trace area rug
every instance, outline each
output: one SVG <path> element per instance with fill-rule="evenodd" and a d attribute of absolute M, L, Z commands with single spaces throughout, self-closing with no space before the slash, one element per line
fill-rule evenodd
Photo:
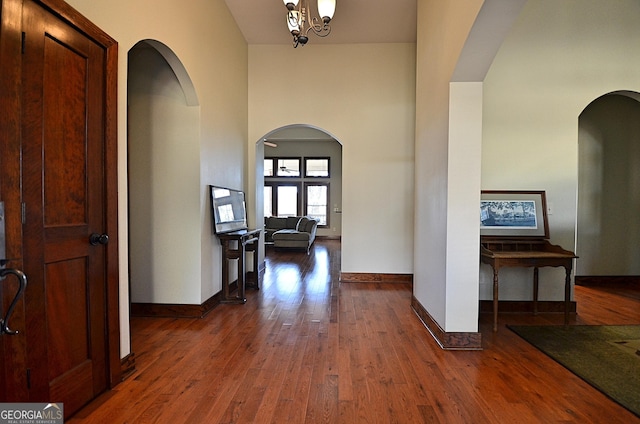
<path fill-rule="evenodd" d="M 579 325 L 575 326 L 508 326 L 511 330 L 615 401 L 640 417 L 640 325 L 612 326 L 593 326 Z"/>

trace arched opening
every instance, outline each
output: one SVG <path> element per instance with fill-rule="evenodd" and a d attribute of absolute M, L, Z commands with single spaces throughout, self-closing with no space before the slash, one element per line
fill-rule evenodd
<path fill-rule="evenodd" d="M 180 61 L 168 47 L 154 40 L 145 40 L 136 44 L 128 53 L 128 168 L 130 298 L 133 304 L 160 303 L 181 304 L 200 303 L 200 229 L 201 224 L 199 198 L 199 114 L 198 101 L 193 85 Z"/>
<path fill-rule="evenodd" d="M 313 215 L 310 205 L 311 201 L 307 193 L 315 187 L 325 187 L 326 197 L 326 218 L 317 230 L 318 237 L 333 238 L 340 239 L 342 230 L 342 145 L 338 140 L 325 130 L 308 125 L 299 124 L 282 127 L 269 132 L 256 143 L 256 214 L 258 222 L 263 222 L 265 217 L 276 212 L 277 206 L 271 199 L 277 199 L 278 187 L 291 187 L 299 194 L 297 212 L 301 215 Z M 269 162 L 277 164 L 278 159 L 288 158 L 299 165 L 299 169 L 295 175 L 275 172 L 272 176 L 265 173 L 265 163 Z M 318 159 L 327 160 L 328 169 L 326 176 L 313 176 L 307 171 L 310 164 Z M 276 213 L 281 216 L 288 213 Z"/>
<path fill-rule="evenodd" d="M 640 275 L 640 263 L 636 260 L 640 255 L 640 223 L 637 218 L 640 208 L 640 136 L 640 104 L 637 93 L 625 92 L 615 92 L 600 97 L 588 105 L 579 116 L 579 162 L 576 252 L 579 257 L 576 268 L 576 278 L 626 278 Z"/>

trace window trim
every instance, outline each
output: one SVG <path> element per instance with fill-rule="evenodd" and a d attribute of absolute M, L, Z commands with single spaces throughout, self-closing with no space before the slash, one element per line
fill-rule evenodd
<path fill-rule="evenodd" d="M 319 228 L 330 228 L 331 220 L 331 192 L 330 188 L 331 170 L 331 156 L 268 156 L 264 158 L 265 162 L 270 161 L 275 175 L 265 175 L 263 179 L 265 187 L 271 187 L 272 199 L 271 197 L 272 216 L 280 216 L 277 203 L 278 197 L 278 187 L 283 186 L 297 186 L 297 215 L 301 215 L 308 216 L 309 210 L 307 190 L 309 186 L 321 186 L 326 187 L 326 207 L 325 212 L 326 220 L 326 224 L 318 225 Z M 307 160 L 327 160 L 328 176 L 307 176 Z M 296 176 L 282 175 L 277 175 L 278 171 L 278 160 L 298 160 L 300 174 Z"/>
<path fill-rule="evenodd" d="M 264 181 L 264 187 L 268 186 L 272 187 L 272 216 L 276 217 L 280 216 L 279 214 L 277 200 L 278 196 L 277 191 L 278 187 L 283 186 L 287 186 L 289 187 L 294 186 L 297 188 L 296 209 L 297 210 L 296 215 L 301 215 L 300 211 L 304 210 L 302 203 L 303 203 L 302 191 L 301 182 L 285 181 L 277 181 L 273 180 L 271 181 Z"/>
<path fill-rule="evenodd" d="M 275 164 L 274 157 L 265 157 L 263 161 L 265 163 L 268 161 L 272 162 L 271 163 L 271 169 L 273 173 L 275 170 Z M 272 174 L 273 175 L 265 175 L 265 172 L 267 168 L 266 166 L 263 166 L 263 178 L 275 178 L 276 176 Z"/>
<path fill-rule="evenodd" d="M 330 157 L 326 156 L 320 156 L 316 157 L 310 156 L 312 157 L 304 157 L 303 160 L 304 170 L 303 174 L 305 179 L 331 179 L 331 164 Z M 308 171 L 307 162 L 310 160 L 327 160 L 327 176 L 316 176 L 308 175 Z"/>
<path fill-rule="evenodd" d="M 309 216 L 308 211 L 308 204 L 307 187 L 312 186 L 321 186 L 326 187 L 326 191 L 327 195 L 326 200 L 326 208 L 325 212 L 326 216 L 326 224 L 322 224 L 318 223 L 318 228 L 330 228 L 330 222 L 331 212 L 330 207 L 331 203 L 330 194 L 330 184 L 328 181 L 324 182 L 318 181 L 312 181 L 310 182 L 304 182 L 303 186 L 304 194 L 304 212 L 305 216 Z"/>
<path fill-rule="evenodd" d="M 290 157 L 284 156 L 272 156 L 263 158 L 266 162 L 268 160 L 272 161 L 272 168 L 275 175 L 264 175 L 264 178 L 276 178 L 297 179 L 301 178 L 304 174 L 303 167 L 303 158 L 299 156 L 294 156 Z M 277 162 L 281 160 L 297 160 L 298 164 L 298 175 L 283 175 L 279 174 L 280 167 L 279 167 Z"/>

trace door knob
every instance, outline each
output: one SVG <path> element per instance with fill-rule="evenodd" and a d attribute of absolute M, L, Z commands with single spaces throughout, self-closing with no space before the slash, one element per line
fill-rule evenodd
<path fill-rule="evenodd" d="M 109 238 L 107 234 L 100 234 L 94 233 L 90 235 L 90 239 L 89 240 L 91 245 L 99 245 L 97 244 L 105 245 L 109 242 Z"/>

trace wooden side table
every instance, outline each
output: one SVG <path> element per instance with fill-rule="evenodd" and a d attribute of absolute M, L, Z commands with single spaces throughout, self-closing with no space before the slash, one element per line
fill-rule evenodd
<path fill-rule="evenodd" d="M 258 253 L 258 246 L 261 229 L 243 230 L 219 234 L 217 235 L 221 242 L 222 246 L 222 296 L 221 303 L 230 304 L 242 304 L 246 303 L 245 290 L 245 285 L 259 290 Z M 238 274 L 236 295 L 230 294 L 229 268 L 231 260 L 237 260 L 237 274 Z M 253 252 L 253 266 L 254 272 L 251 281 L 247 281 L 245 261 L 246 252 Z"/>
<path fill-rule="evenodd" d="M 538 267 L 565 267 L 564 302 L 564 324 L 568 325 L 569 319 L 571 284 L 570 278 L 573 262 L 577 256 L 572 252 L 551 244 L 546 240 L 494 240 L 490 241 L 485 239 L 481 244 L 481 261 L 491 266 L 493 270 L 493 331 L 497 331 L 498 299 L 498 291 L 499 283 L 498 274 L 501 267 L 527 267 L 534 268 L 533 279 L 533 302 L 534 314 L 537 314 L 538 286 Z"/>

